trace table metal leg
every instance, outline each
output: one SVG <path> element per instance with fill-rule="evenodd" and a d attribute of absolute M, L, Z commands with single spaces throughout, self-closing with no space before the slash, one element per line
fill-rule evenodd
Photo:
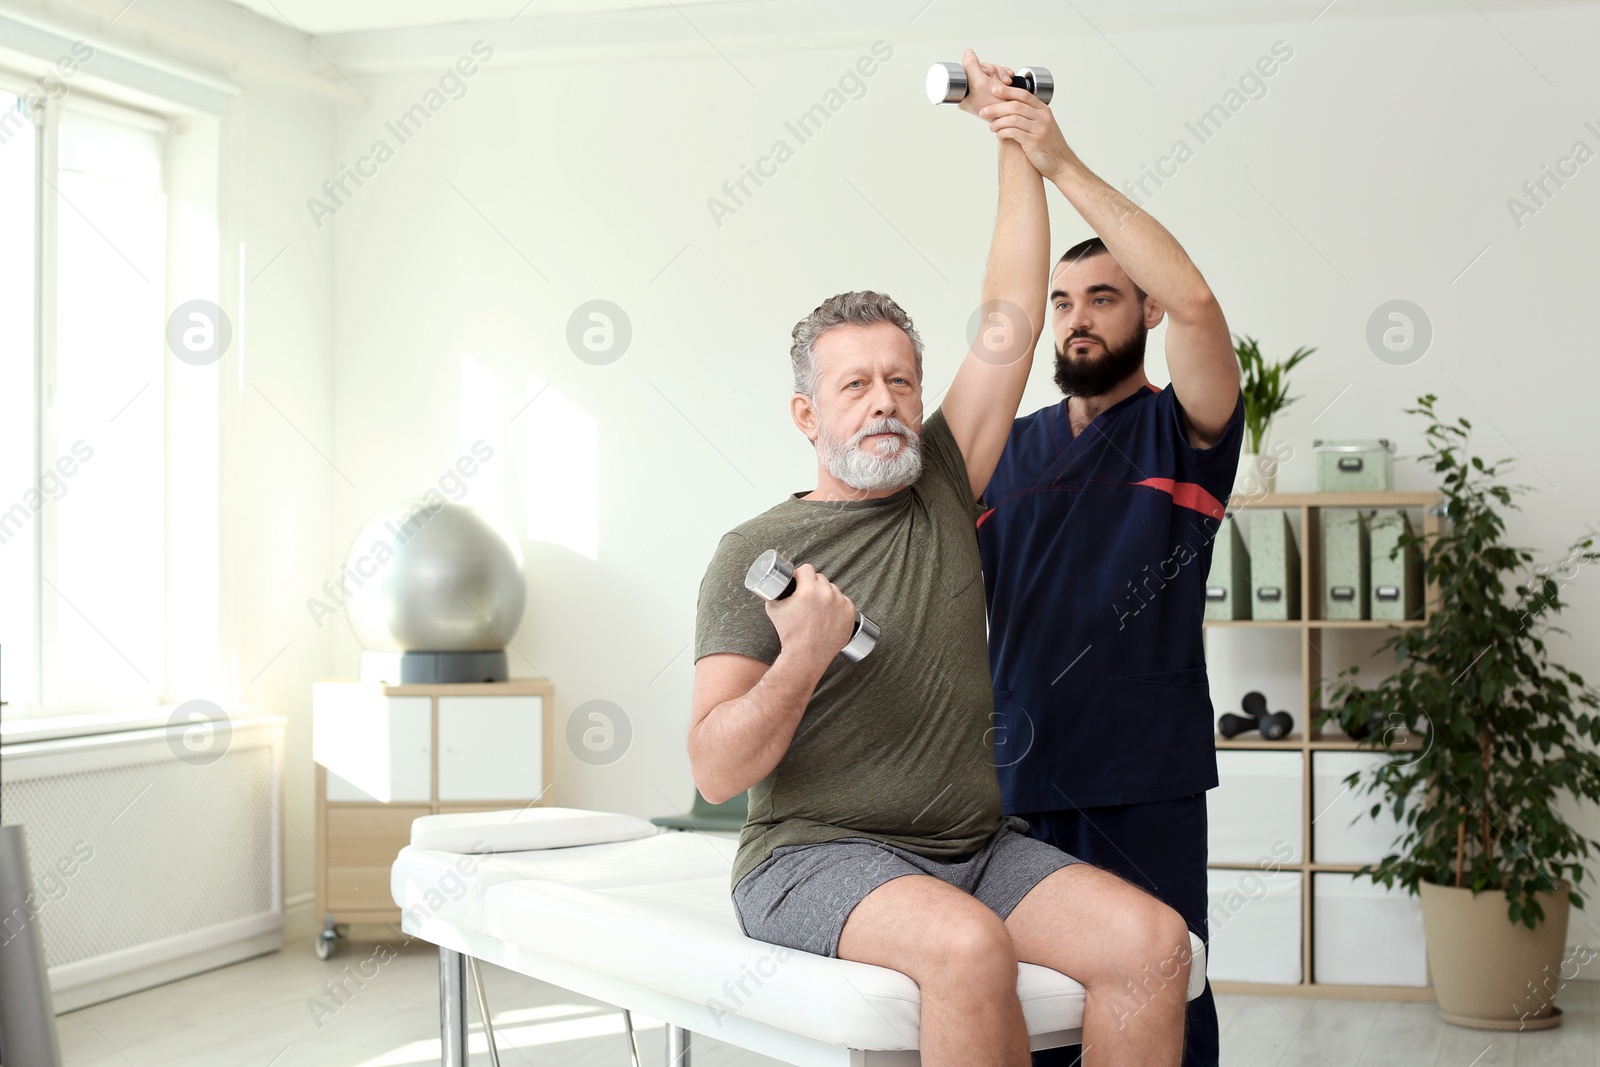
<path fill-rule="evenodd" d="M 476 995 L 480 1017 L 486 1041 L 491 1067 L 500 1067 L 496 1042 L 480 965 L 475 957 L 466 957 Z"/>
<path fill-rule="evenodd" d="M 440 947 L 440 1009 L 441 1067 L 468 1067 L 468 1039 L 466 973 L 466 957 L 461 953 Z"/>
<path fill-rule="evenodd" d="M 688 1030 L 669 1024 L 666 1028 L 666 1046 L 668 1067 L 690 1067 L 690 1044 L 691 1034 Z"/>
<path fill-rule="evenodd" d="M 642 1067 L 642 1065 L 636 1033 L 634 1029 L 630 1011 L 622 1008 L 622 1015 L 625 1027 L 625 1032 L 629 1043 L 630 1059 L 630 1067 Z"/>

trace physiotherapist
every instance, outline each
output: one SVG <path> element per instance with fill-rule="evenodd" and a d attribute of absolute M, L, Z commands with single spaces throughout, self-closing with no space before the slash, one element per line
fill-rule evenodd
<path fill-rule="evenodd" d="M 1059 189 L 1097 235 L 1067 250 L 1052 270 L 1048 301 L 1060 402 L 1015 420 L 997 468 L 986 488 L 978 529 L 989 614 L 996 760 L 1006 813 L 1027 819 L 1030 835 L 1120 876 L 1172 906 L 1204 941 L 1207 937 L 1207 790 L 1217 785 L 1214 727 L 1202 635 L 1204 592 L 1212 546 L 1235 475 L 1244 423 L 1239 368 L 1220 303 L 1181 245 L 1161 224 L 1093 173 L 1062 140 L 1030 136 L 1043 120 L 1032 100 L 1005 100 L 982 109 L 994 129 L 1015 128 L 1036 169 Z M 1185 1065 L 1216 1067 L 1219 1029 L 1210 986 L 1188 1009 Z M 1144 363 L 1147 333 L 1165 320 L 1168 387 L 1157 389 L 1147 378 Z M 1034 1053 L 1035 1064 L 1076 1063 L 1076 1048 Z"/>

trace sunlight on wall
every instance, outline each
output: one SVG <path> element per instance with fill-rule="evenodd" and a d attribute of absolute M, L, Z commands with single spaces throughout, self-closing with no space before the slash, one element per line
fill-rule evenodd
<path fill-rule="evenodd" d="M 470 476 L 464 477 L 466 489 L 457 502 L 478 508 L 497 521 L 506 520 L 506 491 L 508 458 L 506 454 L 507 418 L 504 380 L 471 354 L 462 353 L 460 360 L 458 439 L 459 455 L 469 457 L 477 464 Z M 484 444 L 493 450 L 490 459 L 479 462 Z"/>
<path fill-rule="evenodd" d="M 528 395 L 534 398 L 520 417 L 525 424 L 527 458 L 527 536 L 567 547 L 591 560 L 597 559 L 598 492 L 598 429 L 596 420 L 557 389 L 532 374 L 528 380 Z"/>

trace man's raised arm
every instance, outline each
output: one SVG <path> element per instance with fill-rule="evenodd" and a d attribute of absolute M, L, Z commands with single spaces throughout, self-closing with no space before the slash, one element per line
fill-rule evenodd
<path fill-rule="evenodd" d="M 976 339 L 963 361 L 941 406 L 964 458 L 974 499 L 981 496 L 1002 454 L 1031 370 L 1033 351 L 1044 325 L 1046 289 L 1049 275 L 1049 230 L 1043 180 L 1019 143 L 1002 137 L 999 146 L 999 206 L 982 290 L 983 314 Z M 975 114 L 1011 94 L 1032 95 L 1006 85 L 1012 72 L 1006 68 L 981 65 L 970 49 L 962 57 L 971 89 L 960 107 Z"/>
<path fill-rule="evenodd" d="M 1155 219 L 1093 173 L 1059 137 L 1050 137 L 1049 111 L 1030 95 L 1014 89 L 1000 90 L 1001 101 L 985 109 L 998 136 L 1013 138 L 1022 145 L 1035 168 L 1058 188 L 1103 241 L 1109 253 L 1135 283 L 1166 312 L 1170 320 L 1166 344 L 1168 367 L 1175 393 L 1187 420 L 1191 442 L 1205 448 L 1215 443 L 1227 425 L 1239 399 L 1240 383 L 1238 364 L 1221 308 L 1205 279 L 1176 239 Z"/>

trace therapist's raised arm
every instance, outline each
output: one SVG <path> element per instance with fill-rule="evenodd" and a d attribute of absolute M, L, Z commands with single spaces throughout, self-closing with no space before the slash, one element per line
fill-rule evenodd
<path fill-rule="evenodd" d="M 1166 343 L 1167 364 L 1173 388 L 1183 414 L 1191 444 L 1202 449 L 1214 445 L 1228 426 L 1240 396 L 1240 371 L 1221 306 L 1197 267 L 1169 230 L 1091 171 L 1063 140 L 1047 131 L 1039 122 L 1046 110 L 1030 95 L 1009 88 L 1007 98 L 985 109 L 994 119 L 997 135 L 1017 138 L 1035 169 L 1054 184 L 1096 233 L 1128 276 L 1166 316 L 1168 327 Z"/>
<path fill-rule="evenodd" d="M 784 599 L 766 602 L 765 609 L 779 635 L 782 649 L 772 665 L 735 653 L 713 653 L 696 660 L 688 748 L 696 788 L 709 803 L 722 804 L 765 778 L 781 762 L 822 674 L 851 637 L 857 613 L 852 601 L 807 563 L 795 568 L 795 591 Z"/>
<path fill-rule="evenodd" d="M 1030 161 L 1022 145 L 999 129 L 999 206 L 982 289 L 983 314 L 977 335 L 940 407 L 963 455 L 974 500 L 982 495 L 1004 449 L 1031 370 L 1033 351 L 1044 324 L 1049 273 L 1049 231 L 1043 179 Z M 983 66 L 969 49 L 962 58 L 971 87 L 961 109 L 980 115 L 997 101 L 1026 99 L 1038 105 L 1037 125 L 1059 136 L 1049 109 L 1023 90 L 1004 85 L 1011 73 L 1008 68 Z"/>

